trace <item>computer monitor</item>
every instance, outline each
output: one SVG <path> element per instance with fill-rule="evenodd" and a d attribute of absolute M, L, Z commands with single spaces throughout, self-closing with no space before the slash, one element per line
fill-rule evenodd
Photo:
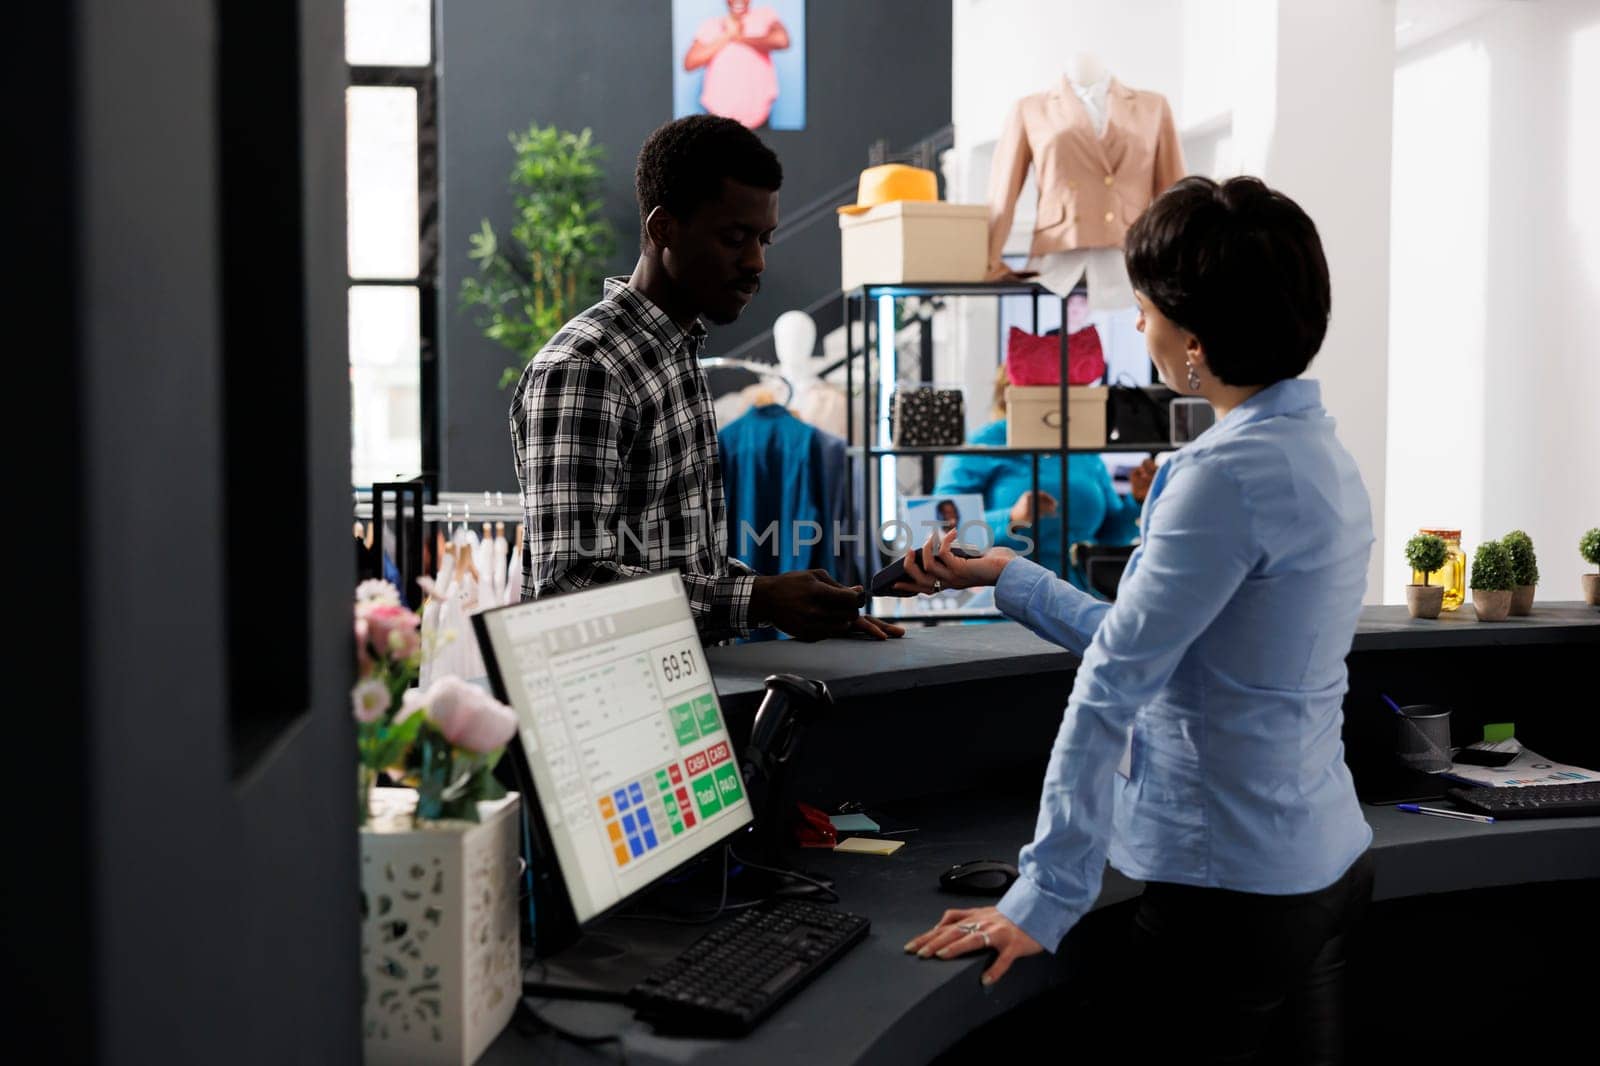
<path fill-rule="evenodd" d="M 522 750 L 531 776 L 530 812 L 542 823 L 540 835 L 556 862 L 577 923 L 591 922 L 751 824 L 752 810 L 680 577 L 671 573 L 628 580 L 476 614 L 475 625 L 495 694 L 517 712 Z"/>

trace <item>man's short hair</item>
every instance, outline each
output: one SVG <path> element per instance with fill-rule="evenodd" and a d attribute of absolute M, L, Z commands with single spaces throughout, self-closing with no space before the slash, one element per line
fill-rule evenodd
<path fill-rule="evenodd" d="M 782 168 L 776 155 L 755 134 L 735 120 L 711 115 L 697 115 L 678 119 L 661 126 L 648 137 L 640 151 L 634 177 L 640 213 L 642 242 L 649 239 L 643 232 L 643 223 L 656 206 L 663 206 L 677 218 L 687 220 L 700 206 L 720 196 L 724 179 L 776 192 L 782 184 Z"/>
<path fill-rule="evenodd" d="M 1200 339 L 1209 370 L 1227 385 L 1264 386 L 1303 374 L 1325 338 L 1331 307 L 1330 277 L 1324 251 L 1314 223 L 1295 202 L 1255 178 L 1237 177 L 1220 184 L 1208 178 L 1189 176 L 1162 193 L 1132 225 L 1126 239 L 1126 264 L 1132 284 L 1168 318 Z"/>

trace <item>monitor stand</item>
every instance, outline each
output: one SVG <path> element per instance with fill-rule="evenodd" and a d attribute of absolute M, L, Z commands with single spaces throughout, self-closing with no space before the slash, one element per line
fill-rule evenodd
<path fill-rule="evenodd" d="M 535 958 L 523 973 L 524 995 L 620 1002 L 645 976 L 666 964 L 708 930 L 709 926 L 674 925 L 662 922 L 613 918 L 584 933 L 574 944 L 547 958 Z"/>
<path fill-rule="evenodd" d="M 707 916 L 721 897 L 720 875 L 723 869 L 721 861 L 704 861 L 695 874 L 678 883 L 663 885 L 630 912 L 603 919 L 548 956 L 535 958 L 523 973 L 525 995 L 622 1002 L 633 987 L 739 910 L 727 911 L 715 920 L 700 922 L 652 919 L 651 914 L 686 919 Z M 727 905 L 816 891 L 812 885 L 747 867 L 730 874 Z"/>

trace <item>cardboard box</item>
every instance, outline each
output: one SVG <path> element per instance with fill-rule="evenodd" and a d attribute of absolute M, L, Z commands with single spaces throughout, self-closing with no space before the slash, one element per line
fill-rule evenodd
<path fill-rule="evenodd" d="M 1011 386 L 1006 389 L 1007 446 L 1048 448 L 1059 447 L 1061 440 L 1060 390 L 1058 386 Z M 1074 386 L 1069 388 L 1068 446 L 1072 448 L 1101 448 L 1107 444 L 1106 418 L 1108 389 L 1102 386 Z"/>
<path fill-rule="evenodd" d="M 893 201 L 856 216 L 840 215 L 842 290 L 852 290 L 864 284 L 971 282 L 984 280 L 987 265 L 988 207 L 923 201 Z"/>

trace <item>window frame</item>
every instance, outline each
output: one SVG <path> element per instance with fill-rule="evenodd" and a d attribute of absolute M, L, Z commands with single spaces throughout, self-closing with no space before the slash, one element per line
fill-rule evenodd
<path fill-rule="evenodd" d="M 364 277 L 350 273 L 347 237 L 346 286 L 392 286 L 417 288 L 419 300 L 419 373 L 418 377 L 420 449 L 420 475 L 434 479 L 439 471 L 438 368 L 439 217 L 438 146 L 438 7 L 430 4 L 429 27 L 429 63 L 419 66 L 347 65 L 346 87 L 413 88 L 417 97 L 418 271 L 416 277 Z"/>

